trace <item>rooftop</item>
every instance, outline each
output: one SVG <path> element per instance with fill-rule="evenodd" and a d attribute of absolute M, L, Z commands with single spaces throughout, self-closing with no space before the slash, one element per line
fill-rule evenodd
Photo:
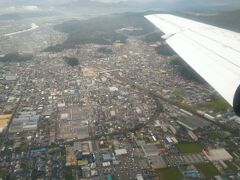
<path fill-rule="evenodd" d="M 203 128 L 209 126 L 211 123 L 203 119 L 199 118 L 195 116 L 190 116 L 192 117 L 184 117 L 180 118 L 177 122 L 181 125 L 187 128 L 187 129 L 194 130 L 198 129 L 199 128 Z"/>
<path fill-rule="evenodd" d="M 145 144 L 147 145 L 142 145 L 142 148 L 144 152 L 145 156 L 154 156 L 155 154 L 155 156 L 159 154 L 159 150 L 155 144 Z"/>
<path fill-rule="evenodd" d="M 210 161 L 214 161 L 227 160 L 231 160 L 234 158 L 223 148 L 219 148 L 221 149 L 212 149 L 207 151 L 209 152 L 204 151 L 207 153 L 204 153 Z"/>
<path fill-rule="evenodd" d="M 152 168 L 156 169 L 165 168 L 167 167 L 167 165 L 164 160 L 161 156 L 149 156 L 148 158 L 151 164 Z"/>

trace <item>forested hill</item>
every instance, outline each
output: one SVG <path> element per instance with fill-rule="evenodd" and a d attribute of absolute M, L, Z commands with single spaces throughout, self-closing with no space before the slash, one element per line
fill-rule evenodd
<path fill-rule="evenodd" d="M 134 27 L 142 30 L 130 35 L 142 35 L 150 33 L 154 31 L 155 27 L 143 17 L 145 14 L 162 13 L 158 11 L 151 11 L 143 13 L 126 13 L 110 15 L 98 17 L 82 21 L 78 20 L 74 20 L 65 22 L 61 24 L 55 26 L 55 29 L 68 34 L 68 39 L 64 43 L 51 47 L 46 48 L 44 51 L 48 51 L 57 52 L 61 51 L 65 49 L 72 48 L 76 45 L 91 43 L 102 44 L 111 44 L 117 40 L 121 42 L 126 42 L 127 36 L 117 32 L 116 30 L 123 28 L 130 27 Z M 200 16 L 192 14 L 191 15 L 183 13 L 174 13 L 172 14 L 183 16 L 191 19 L 200 21 L 220 27 L 228 29 L 235 31 L 240 32 L 240 10 L 234 10 L 236 11 L 222 12 L 215 15 L 205 16 Z"/>
<path fill-rule="evenodd" d="M 229 11 L 219 13 L 215 15 L 205 16 L 191 15 L 181 14 L 179 15 L 183 16 L 187 18 L 190 18 L 194 20 L 196 20 L 213 25 L 223 28 L 238 32 L 240 32 L 240 8 L 239 10 Z"/>
<path fill-rule="evenodd" d="M 5 55 L 6 56 L 0 57 L 0 62 L 22 62 L 29 61 L 33 59 L 33 55 L 31 54 L 16 53 L 18 52 L 14 53 L 10 53 Z"/>
<path fill-rule="evenodd" d="M 154 31 L 155 27 L 149 22 L 144 18 L 144 13 L 124 13 L 122 14 L 118 14 L 99 17 L 83 21 L 73 20 L 75 21 L 68 21 L 63 23 L 56 26 L 55 27 L 56 30 L 66 33 L 69 35 L 67 40 L 63 44 L 52 47 L 47 48 L 46 51 L 60 51 L 66 48 L 70 48 L 78 44 L 94 43 L 99 44 L 111 44 L 117 40 L 121 42 L 126 42 L 127 36 L 117 32 L 116 31 L 122 28 L 131 27 L 137 28 L 141 30 L 131 34 L 134 35 L 142 35 Z"/>

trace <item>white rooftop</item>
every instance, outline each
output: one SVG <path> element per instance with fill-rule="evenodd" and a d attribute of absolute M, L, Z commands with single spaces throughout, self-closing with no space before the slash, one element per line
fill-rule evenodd
<path fill-rule="evenodd" d="M 208 150 L 208 152 L 209 153 L 205 154 L 210 161 L 214 161 L 227 160 L 232 160 L 233 158 L 225 149 L 221 148 L 219 149 L 214 149 Z"/>
<path fill-rule="evenodd" d="M 115 152 L 116 156 L 120 155 L 124 155 L 127 154 L 127 150 L 125 149 L 116 149 Z"/>

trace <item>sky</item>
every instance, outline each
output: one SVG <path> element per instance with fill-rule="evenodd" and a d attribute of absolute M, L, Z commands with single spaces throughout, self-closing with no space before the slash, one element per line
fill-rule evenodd
<path fill-rule="evenodd" d="M 240 0 L 93 0 L 93 1 L 110 2 L 116 2 L 125 1 L 130 2 L 147 3 L 153 2 L 166 3 L 182 3 L 180 2 L 189 3 L 197 3 L 202 2 L 207 4 L 205 5 L 209 4 L 213 4 L 212 3 L 221 5 L 234 3 L 240 2 Z"/>
<path fill-rule="evenodd" d="M 96 1 L 112 3 L 117 2 L 123 1 L 130 2 L 145 3 L 149 3 L 154 1 L 157 2 L 162 3 L 160 2 L 167 3 L 165 2 L 169 3 L 184 2 L 189 2 L 189 3 L 202 1 L 208 3 L 212 3 L 212 2 L 221 4 L 222 3 L 230 3 L 238 1 L 240 1 L 240 0 L 90 0 L 92 1 Z M 16 5 L 17 4 L 27 4 L 25 3 L 33 4 L 41 2 L 41 0 L 4 0 L 0 0 L 0 5 L 6 3 L 11 3 Z M 73 1 L 78 1 L 76 0 L 42 0 L 44 2 L 51 4 L 58 4 L 65 3 Z"/>
<path fill-rule="evenodd" d="M 110 3 L 115 2 L 121 2 L 126 1 L 131 2 L 146 3 L 152 2 L 157 0 L 95 0 L 93 1 L 106 2 Z M 175 2 L 180 0 L 159 0 L 159 2 Z"/>
<path fill-rule="evenodd" d="M 199 7 L 203 6 L 206 7 L 210 7 L 215 5 L 224 7 L 225 6 L 231 6 L 235 8 L 239 8 L 240 10 L 240 0 L 88 0 L 91 1 L 98 1 L 108 3 L 114 3 L 122 1 L 123 2 L 130 3 L 134 5 L 145 7 L 144 6 L 146 2 L 146 7 L 167 7 L 172 6 L 179 7 L 183 6 L 190 7 Z M 59 5 L 63 4 L 67 4 L 68 2 L 79 1 L 85 1 L 83 0 L 0 0 L 0 9 L 4 9 L 4 10 L 9 12 L 18 11 L 40 11 L 44 8 L 52 7 L 52 6 L 56 7 Z"/>
<path fill-rule="evenodd" d="M 146 3 L 150 2 L 157 1 L 160 3 L 161 2 L 168 2 L 170 3 L 179 2 L 183 1 L 181 2 L 187 2 L 185 1 L 191 2 L 189 3 L 196 1 L 194 2 L 199 1 L 205 1 L 203 0 L 93 0 L 93 1 L 108 2 L 118 2 L 122 1 L 135 2 L 133 1 L 138 2 Z M 232 1 L 230 0 L 208 0 L 209 3 L 211 3 L 211 1 L 213 2 L 224 3 L 228 3 Z"/>

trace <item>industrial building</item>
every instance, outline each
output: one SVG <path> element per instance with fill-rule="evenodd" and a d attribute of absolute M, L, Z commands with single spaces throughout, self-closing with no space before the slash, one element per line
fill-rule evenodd
<path fill-rule="evenodd" d="M 89 141 L 86 141 L 82 142 L 74 142 L 73 146 L 70 146 L 66 147 L 66 166 L 76 165 L 80 166 L 84 166 L 85 164 L 89 164 L 89 162 L 93 162 L 94 156 L 93 158 L 92 149 L 92 143 Z"/>
<path fill-rule="evenodd" d="M 37 113 L 34 111 L 29 111 L 27 112 L 21 112 L 19 116 L 13 119 L 9 130 L 10 133 L 18 133 L 24 131 L 32 132 L 37 130 L 38 124 L 38 120 L 39 122 L 40 116 L 35 114 Z"/>
<path fill-rule="evenodd" d="M 148 159 L 149 163 L 153 169 L 157 169 L 166 168 L 167 166 L 166 162 L 165 161 L 161 156 L 157 155 L 158 156 L 149 156 Z"/>
<path fill-rule="evenodd" d="M 15 75 L 6 75 L 5 78 L 6 81 L 16 81 L 18 77 Z"/>
<path fill-rule="evenodd" d="M 88 112 L 88 110 L 84 108 L 82 108 L 82 109 L 75 106 L 68 108 L 60 113 L 59 116 L 58 126 L 57 133 L 57 139 L 61 139 L 66 140 L 77 138 L 77 139 L 81 139 L 88 138 L 89 136 L 88 124 L 87 119 L 88 121 L 88 116 L 86 112 Z"/>
<path fill-rule="evenodd" d="M 104 162 L 111 161 L 113 161 L 115 158 L 113 154 L 108 154 L 110 153 L 106 154 L 103 154 L 102 157 Z"/>
<path fill-rule="evenodd" d="M 147 145 L 143 145 L 141 146 L 144 153 L 145 157 L 154 156 L 155 156 L 159 155 L 160 151 L 155 144 L 145 144 Z"/>
<path fill-rule="evenodd" d="M 9 123 L 12 117 L 12 114 L 8 114 L 4 115 L 0 115 L 0 133 L 1 133 L 5 130 Z"/>
<path fill-rule="evenodd" d="M 115 151 L 115 155 L 118 156 L 123 155 L 127 155 L 127 150 L 125 149 L 116 149 Z"/>
<path fill-rule="evenodd" d="M 204 153 L 209 160 L 212 161 L 230 160 L 234 159 L 233 158 L 227 151 L 227 150 L 223 148 L 218 148 L 220 149 L 212 149 L 204 151 Z"/>
<path fill-rule="evenodd" d="M 195 116 L 190 116 L 192 117 L 181 117 L 178 121 L 177 119 L 177 123 L 192 131 L 193 131 L 199 128 L 204 128 L 210 126 L 211 123 L 205 120 Z"/>

